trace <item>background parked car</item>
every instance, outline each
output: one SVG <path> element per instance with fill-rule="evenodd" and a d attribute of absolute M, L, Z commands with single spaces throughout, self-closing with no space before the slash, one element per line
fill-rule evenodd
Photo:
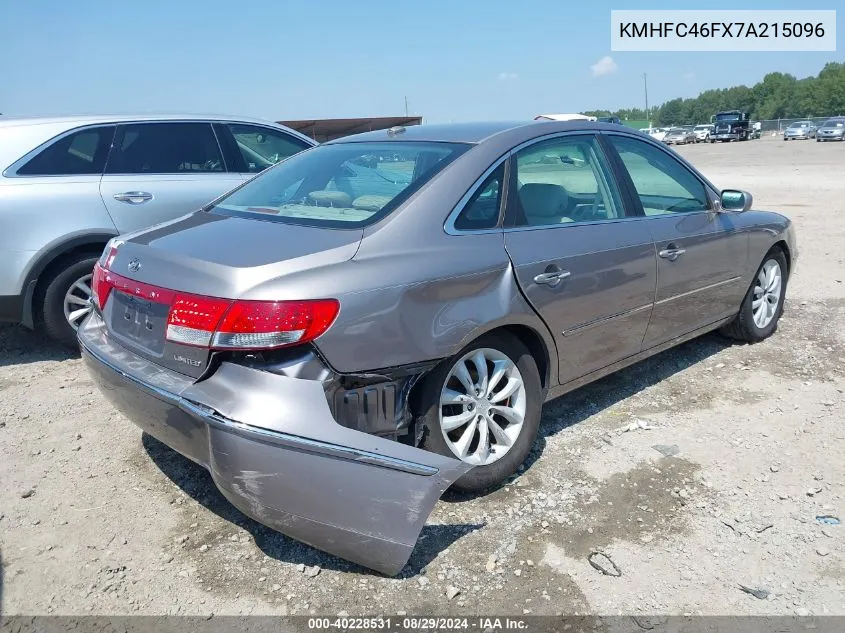
<path fill-rule="evenodd" d="M 656 140 L 662 141 L 668 129 L 664 128 L 649 128 L 644 130 L 647 134 Z"/>
<path fill-rule="evenodd" d="M 197 209 L 276 162 L 317 143 L 292 130 L 262 120 L 209 117 L 124 116 L 71 118 L 3 118 L 0 122 L 0 222 L 0 321 L 20 322 L 29 327 L 41 326 L 53 338 L 75 346 L 75 330 L 90 309 L 92 267 L 108 240 L 116 235 L 170 220 Z"/>
<path fill-rule="evenodd" d="M 784 141 L 793 140 L 800 140 L 812 138 L 816 137 L 816 127 L 813 122 L 808 120 L 795 122 L 789 125 L 784 132 L 783 137 Z"/>
<path fill-rule="evenodd" d="M 692 130 L 692 128 L 684 127 L 677 127 L 669 130 L 665 135 L 662 141 L 668 145 L 676 144 L 679 145 L 695 142 L 695 135 Z"/>
<path fill-rule="evenodd" d="M 828 120 L 820 127 L 816 130 L 816 141 L 825 141 L 832 140 L 841 141 L 845 140 L 845 117 L 835 117 Z"/>
<path fill-rule="evenodd" d="M 713 124 L 702 124 L 696 125 L 693 129 L 693 134 L 694 132 L 696 142 L 708 142 L 713 129 Z"/>

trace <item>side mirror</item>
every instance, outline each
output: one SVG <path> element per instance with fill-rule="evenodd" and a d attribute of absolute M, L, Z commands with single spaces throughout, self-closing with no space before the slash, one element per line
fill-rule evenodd
<path fill-rule="evenodd" d="M 753 203 L 753 197 L 748 191 L 727 189 L 721 192 L 720 201 L 722 210 L 729 212 L 743 212 L 749 210 Z"/>

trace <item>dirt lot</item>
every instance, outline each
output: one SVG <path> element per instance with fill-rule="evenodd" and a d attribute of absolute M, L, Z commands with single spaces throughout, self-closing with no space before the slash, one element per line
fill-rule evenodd
<path fill-rule="evenodd" d="M 763 139 L 754 142 L 683 147 L 679 149 L 718 185 L 752 190 L 758 207 L 784 211 L 796 223 L 802 256 L 789 288 L 786 312 L 776 336 L 756 346 L 732 345 L 715 334 L 703 337 L 548 404 L 530 465 L 511 484 L 484 498 L 447 497 L 438 504 L 407 568 L 399 578 L 383 578 L 292 541 L 242 516 L 217 493 L 204 471 L 137 430 L 112 409 L 93 388 L 78 359 L 17 327 L 0 328 L 0 534 L 3 613 L 118 614 L 497 613 L 845 614 L 845 525 L 824 524 L 821 515 L 845 516 L 845 145 Z M 596 548 L 605 551 L 622 572 L 620 578 L 600 574 L 586 559 Z"/>

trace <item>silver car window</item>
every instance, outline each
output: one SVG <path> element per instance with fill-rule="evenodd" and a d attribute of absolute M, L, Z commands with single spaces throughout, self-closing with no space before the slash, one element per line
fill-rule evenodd
<path fill-rule="evenodd" d="M 234 137 L 237 148 L 244 161 L 243 171 L 250 173 L 257 173 L 307 148 L 307 144 L 302 141 L 282 132 L 262 127 L 244 124 L 228 124 L 229 129 Z"/>
<path fill-rule="evenodd" d="M 17 170 L 17 175 L 26 176 L 96 175 L 102 173 L 114 134 L 115 126 L 102 126 L 100 127 L 89 127 L 63 136 L 42 150 Z"/>
<path fill-rule="evenodd" d="M 216 137 L 209 123 L 197 123 L 168 122 L 164 123 L 143 123 L 120 126 L 115 145 L 109 157 L 106 172 L 110 174 L 173 174 L 217 172 L 225 171 L 223 159 Z"/>

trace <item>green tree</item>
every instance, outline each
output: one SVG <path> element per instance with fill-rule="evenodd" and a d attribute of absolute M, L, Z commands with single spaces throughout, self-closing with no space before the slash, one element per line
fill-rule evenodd
<path fill-rule="evenodd" d="M 799 79 L 788 73 L 772 72 L 765 75 L 761 81 L 751 87 L 742 85 L 703 91 L 696 98 L 684 99 L 678 98 L 667 101 L 653 110 L 650 118 L 643 109 L 635 108 L 621 109 L 614 112 L 607 110 L 595 110 L 584 113 L 593 116 L 617 116 L 624 120 L 645 120 L 649 118 L 658 126 L 707 123 L 712 115 L 720 111 L 737 109 L 746 112 L 755 119 L 802 118 L 810 116 L 822 117 L 845 114 L 845 63 L 830 62 L 814 77 Z"/>

